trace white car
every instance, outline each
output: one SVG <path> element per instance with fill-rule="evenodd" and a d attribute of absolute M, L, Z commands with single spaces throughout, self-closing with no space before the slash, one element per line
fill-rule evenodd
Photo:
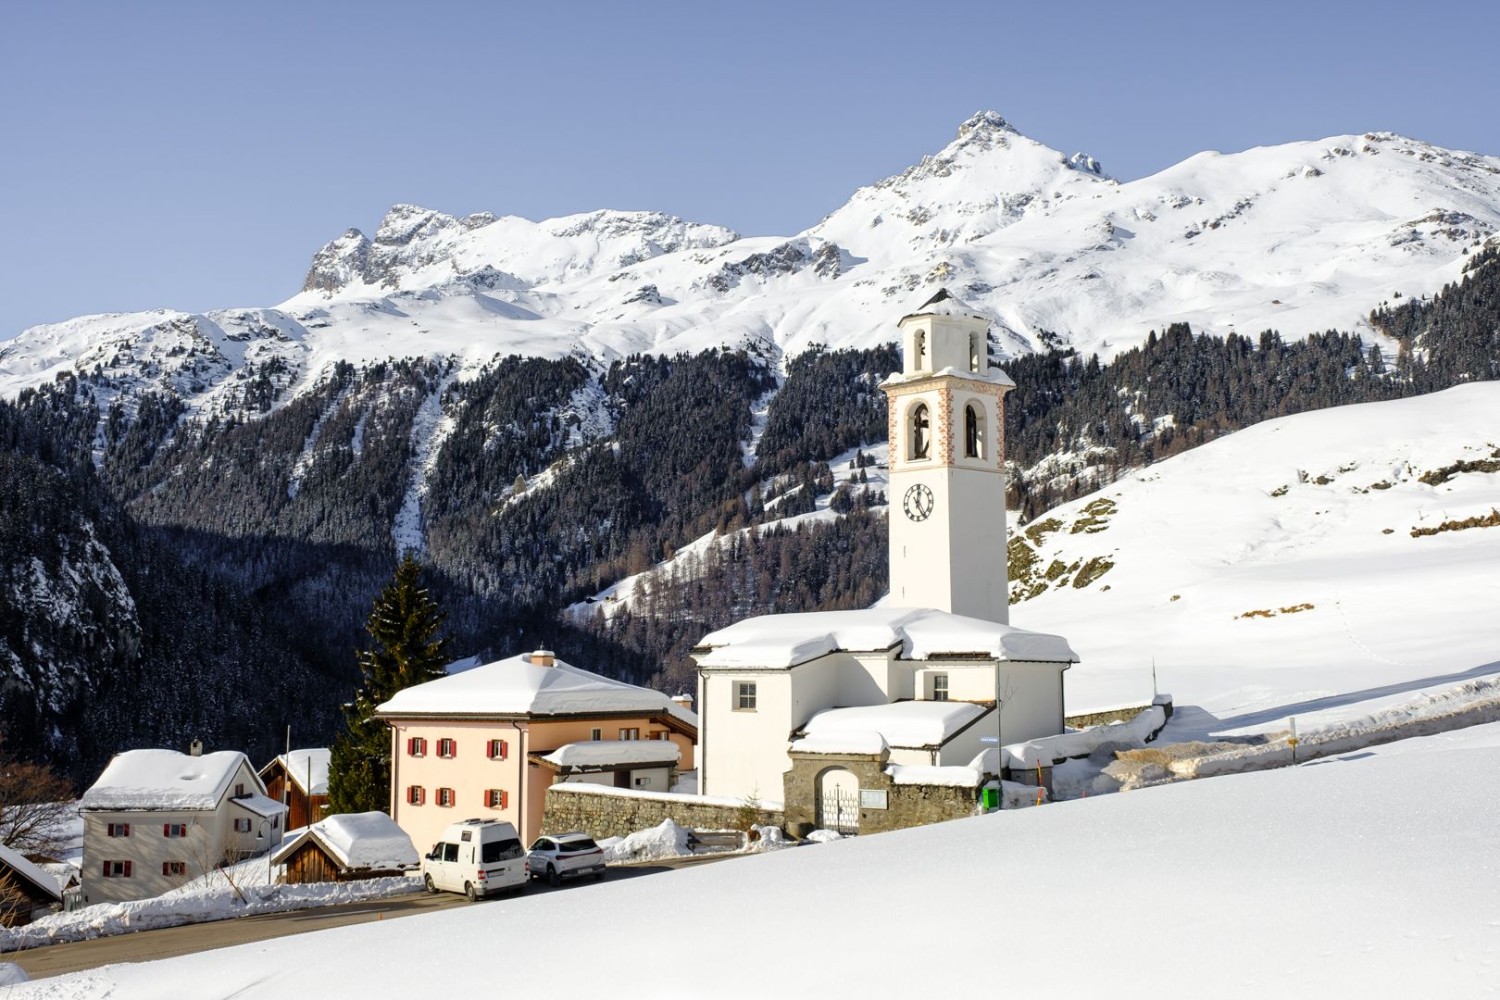
<path fill-rule="evenodd" d="M 603 850 L 586 834 L 579 831 L 561 834 L 541 836 L 531 846 L 528 857 L 531 876 L 535 878 L 545 877 L 554 886 L 564 879 L 591 875 L 601 878 L 605 869 Z"/>
<path fill-rule="evenodd" d="M 445 890 L 464 893 L 471 901 L 512 889 L 522 890 L 528 883 L 527 859 L 515 827 L 511 823 L 494 820 L 472 819 L 447 826 L 441 839 L 424 858 L 421 867 L 425 887 L 430 892 Z"/>

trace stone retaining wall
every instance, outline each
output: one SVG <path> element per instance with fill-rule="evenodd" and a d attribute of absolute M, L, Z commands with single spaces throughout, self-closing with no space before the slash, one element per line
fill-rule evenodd
<path fill-rule="evenodd" d="M 767 825 L 781 827 L 784 823 L 784 811 L 687 795 L 675 796 L 630 792 L 609 788 L 560 791 L 553 785 L 547 792 L 544 808 L 543 829 L 548 832 L 581 830 L 596 838 L 623 836 L 659 825 L 668 818 L 684 828 L 709 830 L 747 830 L 750 825 Z M 580 789 L 582 785 L 572 784 L 569 789 Z"/>

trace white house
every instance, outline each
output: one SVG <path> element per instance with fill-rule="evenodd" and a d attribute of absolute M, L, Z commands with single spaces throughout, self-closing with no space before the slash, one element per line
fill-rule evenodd
<path fill-rule="evenodd" d="M 139 749 L 117 754 L 94 784 L 85 793 L 80 804 L 84 833 L 81 888 L 84 903 L 141 899 L 162 894 L 223 864 L 268 851 L 281 843 L 286 807 L 269 796 L 245 754 L 226 750 L 197 756 L 164 749 Z"/>
<path fill-rule="evenodd" d="M 988 360 L 988 320 L 943 290 L 900 321 L 904 367 L 881 385 L 888 397 L 890 454 L 889 595 L 874 609 L 753 617 L 706 636 L 694 650 L 699 674 L 699 790 L 707 795 L 779 801 L 792 763 L 789 753 L 877 756 L 895 766 L 967 766 L 997 739 L 1009 744 L 1063 731 L 1065 670 L 1078 658 L 1064 638 L 1009 626 L 1002 397 L 1015 384 Z M 848 783 L 850 774 L 830 766 L 827 781 Z"/>

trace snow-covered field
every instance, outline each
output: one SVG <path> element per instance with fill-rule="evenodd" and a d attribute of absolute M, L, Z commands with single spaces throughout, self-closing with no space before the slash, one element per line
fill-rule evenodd
<path fill-rule="evenodd" d="M 1081 589 L 1065 583 L 1011 608 L 1012 625 L 1066 635 L 1082 659 L 1066 676 L 1070 713 L 1151 700 L 1153 662 L 1160 690 L 1175 695 L 1177 711 L 1165 739 L 1285 730 L 1292 716 L 1302 729 L 1357 724 L 1378 715 L 1425 714 L 1432 696 L 1500 672 L 1500 525 L 1455 527 L 1500 509 L 1500 472 L 1481 471 L 1500 460 L 1500 383 L 1479 383 L 1413 399 L 1325 410 L 1262 423 L 1169 460 L 1050 513 L 1030 526 L 1041 567 L 1108 558 L 1114 567 Z"/>
<path fill-rule="evenodd" d="M 1125 996 L 1130 997 L 1479 997 L 1500 989 L 1500 742 L 1500 724 L 1393 745 L 1289 769 L 1200 781 L 784 851 L 637 880 L 598 884 L 137 965 L 120 965 L 30 985 L 21 996 L 123 1000 L 279 1000 L 313 982 L 320 997 L 457 995 L 476 989 L 476 966 L 464 956 L 492 956 L 503 942 L 505 991 L 557 997 L 763 997 L 771 993 L 843 997 Z"/>

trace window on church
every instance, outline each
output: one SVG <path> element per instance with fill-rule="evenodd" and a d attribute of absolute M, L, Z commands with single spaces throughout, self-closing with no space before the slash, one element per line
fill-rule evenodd
<path fill-rule="evenodd" d="M 913 370 L 925 370 L 927 366 L 926 361 L 927 350 L 926 339 L 926 332 L 922 330 L 917 330 L 914 337 Z"/>
<path fill-rule="evenodd" d="M 931 700 L 938 701 L 949 701 L 949 679 L 946 673 L 933 674 L 931 679 L 932 695 Z"/>
<path fill-rule="evenodd" d="M 971 403 L 965 407 L 965 444 L 964 455 L 969 458 L 984 458 L 984 419 L 979 407 Z"/>
<path fill-rule="evenodd" d="M 985 347 L 984 338 L 979 334 L 970 334 L 970 371 L 976 373 L 981 371 L 981 363 Z"/>
<path fill-rule="evenodd" d="M 736 682 L 735 687 L 735 696 L 734 707 L 736 711 L 757 711 L 757 685 L 753 682 Z"/>
<path fill-rule="evenodd" d="M 928 406 L 924 403 L 919 403 L 911 410 L 910 431 L 910 459 L 925 459 L 929 457 L 930 449 L 930 420 Z"/>

